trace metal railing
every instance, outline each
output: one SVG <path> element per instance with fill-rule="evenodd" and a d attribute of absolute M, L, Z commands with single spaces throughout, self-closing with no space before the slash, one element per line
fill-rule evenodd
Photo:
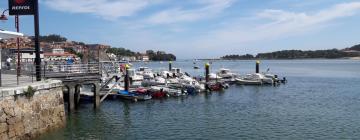
<path fill-rule="evenodd" d="M 42 73 L 44 78 L 63 78 L 81 76 L 90 76 L 99 75 L 100 73 L 100 69 L 99 64 L 44 64 L 42 68 Z"/>

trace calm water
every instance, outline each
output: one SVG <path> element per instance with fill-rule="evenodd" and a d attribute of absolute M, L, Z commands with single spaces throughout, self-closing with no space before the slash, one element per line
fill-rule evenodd
<path fill-rule="evenodd" d="M 174 98 L 135 103 L 118 100 L 109 100 L 103 103 L 98 111 L 94 111 L 91 104 L 82 104 L 80 109 L 68 117 L 67 127 L 44 135 L 40 139 L 60 140 L 65 139 L 140 139 L 236 139 L 360 139 L 360 60 L 280 60 L 276 61 L 262 61 L 261 69 L 265 70 L 269 68 L 272 72 L 288 78 L 289 83 L 278 87 L 265 86 L 261 87 L 253 86 L 232 86 L 227 90 L 221 93 L 203 94 L 181 98 Z M 255 61 L 219 61 L 212 64 L 213 72 L 221 67 L 229 68 L 236 72 L 243 74 L 253 72 L 255 65 Z M 204 70 L 193 70 L 193 61 L 181 61 L 173 63 L 173 67 L 179 67 L 188 72 L 195 75 L 202 75 Z M 158 63 L 136 64 L 150 67 L 154 69 L 167 69 L 167 63 Z M 199 61 L 197 65 L 203 67 L 204 62 Z"/>

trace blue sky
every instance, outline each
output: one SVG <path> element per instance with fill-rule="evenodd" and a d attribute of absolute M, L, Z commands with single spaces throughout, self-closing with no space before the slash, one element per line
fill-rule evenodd
<path fill-rule="evenodd" d="M 300 49 L 304 50 L 315 49 L 344 48 L 360 43 L 360 1 L 350 0 L 40 0 L 40 30 L 42 35 L 51 34 L 60 34 L 71 40 L 93 43 L 107 44 L 116 47 L 122 47 L 137 51 L 144 52 L 149 49 L 167 51 L 175 54 L 180 58 L 211 58 L 218 57 L 228 54 L 252 54 L 288 49 Z M 30 15 L 20 17 L 21 25 L 21 31 L 28 35 L 33 35 L 33 19 Z M 14 19 L 10 17 L 9 21 L 0 23 L 0 28 L 8 30 L 14 30 Z M 0 4 L 1 11 L 7 7 L 7 0 L 2 0 Z"/>

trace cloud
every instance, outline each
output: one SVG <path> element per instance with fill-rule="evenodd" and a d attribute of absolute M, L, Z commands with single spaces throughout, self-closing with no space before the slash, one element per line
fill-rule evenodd
<path fill-rule="evenodd" d="M 89 13 L 100 17 L 109 20 L 114 20 L 121 17 L 131 16 L 138 12 L 142 10 L 151 3 L 153 3 L 160 0 L 116 0 L 118 1 L 110 0 L 75 0 L 77 1 L 71 0 L 43 0 L 43 3 L 49 7 L 56 10 L 64 12 L 75 13 Z"/>
<path fill-rule="evenodd" d="M 259 41 L 278 39 L 284 37 L 292 36 L 302 34 L 311 31 L 320 29 L 338 19 L 353 16 L 360 12 L 360 2 L 352 2 L 350 3 L 346 3 L 338 4 L 326 9 L 311 13 L 301 12 L 292 12 L 288 11 L 271 9 L 267 9 L 255 14 L 255 21 L 249 21 L 253 24 L 249 25 L 245 25 L 243 19 L 239 22 L 235 22 L 228 24 L 224 27 L 220 29 L 213 31 L 207 36 L 199 43 L 208 42 L 211 47 L 211 44 L 240 44 Z M 207 40 L 215 40 L 210 42 Z"/>
<path fill-rule="evenodd" d="M 234 1 L 235 0 L 196 0 L 197 4 L 202 5 L 198 8 L 191 9 L 175 8 L 164 10 L 149 17 L 147 21 L 153 24 L 168 24 L 182 22 L 189 22 L 212 17 L 220 13 L 227 8 L 231 6 Z"/>

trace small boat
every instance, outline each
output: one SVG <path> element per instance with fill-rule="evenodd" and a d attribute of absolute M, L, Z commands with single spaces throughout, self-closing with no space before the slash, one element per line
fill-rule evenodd
<path fill-rule="evenodd" d="M 273 84 L 274 82 L 273 78 L 269 78 L 267 77 L 263 74 L 257 73 L 253 73 L 255 74 L 247 74 L 245 77 L 241 78 L 236 78 L 236 82 L 237 84 L 246 85 L 258 85 L 269 84 Z"/>
<path fill-rule="evenodd" d="M 129 77 L 130 77 L 132 81 L 143 81 L 144 77 L 143 76 L 136 73 L 134 69 L 130 69 L 128 70 L 129 72 Z"/>
<path fill-rule="evenodd" d="M 249 80 L 241 78 L 237 78 L 236 81 L 237 84 L 244 85 L 261 85 L 264 83 L 260 80 L 254 79 L 253 80 Z"/>
<path fill-rule="evenodd" d="M 152 99 L 153 98 L 149 95 L 143 94 L 138 94 L 134 92 L 129 92 L 124 90 L 120 90 L 117 95 L 118 96 L 121 98 L 134 101 L 143 101 Z"/>
<path fill-rule="evenodd" d="M 217 83 L 208 83 L 208 89 L 211 91 L 220 91 L 228 88 L 230 86 L 228 84 L 220 82 L 215 82 Z"/>
<path fill-rule="evenodd" d="M 160 90 L 155 89 L 152 87 L 149 91 L 149 92 L 153 98 L 162 98 L 167 97 L 166 91 L 165 93 L 162 87 Z"/>
<path fill-rule="evenodd" d="M 236 74 L 231 72 L 229 69 L 221 68 L 217 74 L 217 76 L 222 78 L 223 79 L 230 79 L 235 77 L 236 75 Z"/>
<path fill-rule="evenodd" d="M 195 69 L 201 69 L 197 66 L 192 67 Z"/>
<path fill-rule="evenodd" d="M 137 101 L 137 97 L 136 94 L 133 93 L 125 90 L 119 90 L 117 96 L 124 99 L 128 100 Z"/>
<path fill-rule="evenodd" d="M 212 80 L 218 80 L 223 78 L 214 73 L 210 73 L 209 75 L 209 79 Z"/>
<path fill-rule="evenodd" d="M 143 77 L 143 79 L 153 79 L 154 78 L 154 74 L 151 69 L 150 69 L 147 67 L 141 67 L 136 71 L 138 71 L 138 75 L 142 75 Z"/>

